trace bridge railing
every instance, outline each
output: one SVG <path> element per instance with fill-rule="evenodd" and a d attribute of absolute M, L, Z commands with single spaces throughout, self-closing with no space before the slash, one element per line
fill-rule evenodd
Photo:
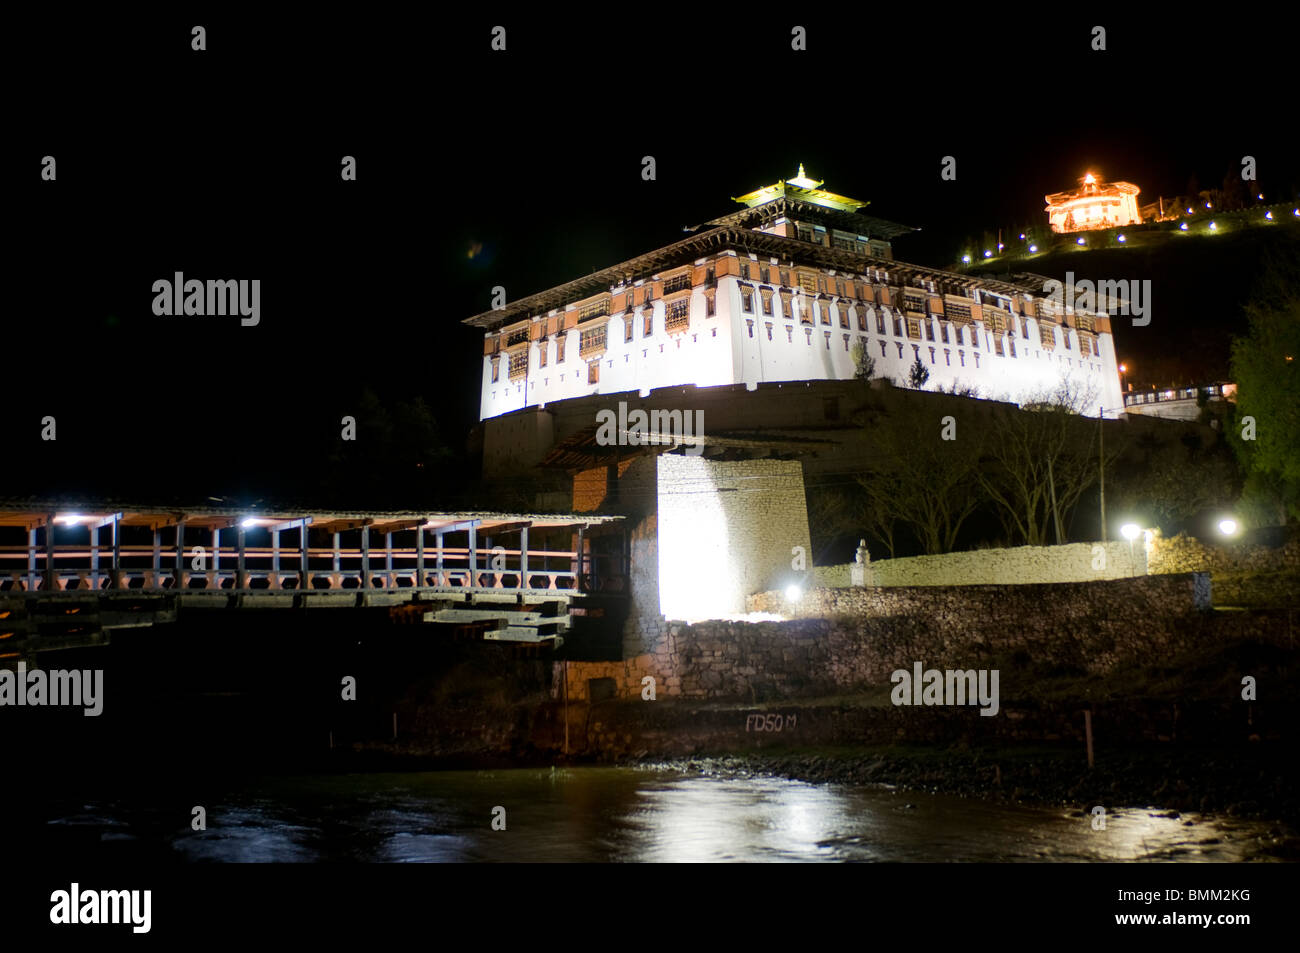
<path fill-rule="evenodd" d="M 529 550 L 527 568 L 521 567 L 519 550 L 478 550 L 472 557 L 469 548 L 444 548 L 439 558 L 429 551 L 422 555 L 414 548 L 377 550 L 309 548 L 305 560 L 300 550 L 248 546 L 241 555 L 234 547 L 201 547 L 177 553 L 175 546 L 119 546 L 116 569 L 110 552 L 79 546 L 55 546 L 52 553 L 40 547 L 2 546 L 0 550 L 0 592 L 45 591 L 179 590 L 183 591 L 310 590 L 397 590 L 410 588 L 517 589 L 569 593 L 581 591 L 576 551 Z M 580 579 L 587 581 L 593 576 L 590 557 Z"/>

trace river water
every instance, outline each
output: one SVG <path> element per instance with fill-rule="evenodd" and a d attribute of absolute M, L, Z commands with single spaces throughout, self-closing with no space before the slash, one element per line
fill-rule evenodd
<path fill-rule="evenodd" d="M 560 769 L 273 776 L 210 789 L 191 802 L 205 807 L 207 830 L 190 830 L 190 805 L 150 803 L 148 797 L 46 805 L 45 831 L 68 847 L 104 860 L 142 856 L 186 862 L 431 862 L 464 861 L 521 862 L 948 861 L 1231 861 L 1269 859 L 1267 824 L 1223 818 L 1167 817 L 1155 808 L 1110 809 L 1104 830 L 1093 830 L 1090 819 L 1063 809 L 1031 808 L 872 786 L 817 784 L 774 778 L 700 774 L 668 769 L 581 767 Z M 504 807 L 504 830 L 494 830 L 493 817 Z"/>

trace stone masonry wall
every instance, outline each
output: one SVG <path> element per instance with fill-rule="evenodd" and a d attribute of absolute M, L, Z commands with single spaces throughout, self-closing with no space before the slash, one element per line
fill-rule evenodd
<path fill-rule="evenodd" d="M 978 669 L 990 662 L 1025 662 L 1102 674 L 1128 663 L 1147 663 L 1190 646 L 1204 636 L 1211 589 L 1205 573 L 1051 585 L 820 589 L 805 593 L 797 607 L 787 605 L 781 592 L 763 593 L 749 600 L 753 610 L 803 616 L 782 622 L 739 622 L 669 623 L 667 634 L 652 650 L 620 662 L 567 662 L 568 698 L 578 701 L 588 699 L 588 679 L 611 678 L 618 698 L 640 697 L 645 676 L 654 676 L 657 696 L 753 701 L 818 696 L 887 685 L 890 673 L 920 660 L 928 667 Z M 560 698 L 565 663 L 556 663 L 552 692 Z"/>
<path fill-rule="evenodd" d="M 874 560 L 869 563 L 869 584 L 877 586 L 960 586 L 984 584 L 1001 585 L 1090 581 L 1124 578 L 1147 573 L 1144 543 L 1138 539 L 1131 549 L 1127 541 L 1065 544 L 1056 546 L 1006 548 L 957 552 L 939 555 Z M 850 564 L 815 568 L 814 578 L 817 585 L 830 588 L 850 585 Z"/>
<path fill-rule="evenodd" d="M 701 457 L 667 454 L 658 457 L 658 533 L 660 610 L 667 618 L 694 620 L 743 614 L 749 594 L 785 584 L 791 577 L 792 549 L 798 546 L 811 550 L 801 463 L 797 461 L 761 460 L 709 461 Z"/>

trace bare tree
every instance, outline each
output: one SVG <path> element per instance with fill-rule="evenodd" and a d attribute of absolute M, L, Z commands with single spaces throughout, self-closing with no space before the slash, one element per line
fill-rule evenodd
<path fill-rule="evenodd" d="M 1019 410 L 1007 408 L 993 416 L 985 443 L 985 465 L 976 471 L 981 485 L 997 507 L 1005 528 L 1031 546 L 1049 543 L 1055 524 L 1057 541 L 1063 541 L 1065 525 L 1080 496 L 1098 479 L 1097 422 L 1080 416 L 1085 410 L 1096 406 L 1097 387 L 1066 378 L 1052 389 L 1040 392 L 1024 402 Z M 1118 446 L 1107 453 L 1112 461 L 1119 453 Z"/>
<path fill-rule="evenodd" d="M 964 412 L 961 420 L 953 413 L 934 418 L 932 425 L 919 422 L 914 415 L 880 418 L 873 428 L 872 436 L 876 462 L 869 473 L 856 477 L 870 502 L 866 516 L 879 528 L 887 518 L 909 524 L 929 555 L 952 551 L 962 525 L 983 500 L 976 474 L 980 459 L 979 428 L 973 425 Z M 889 544 L 892 556 L 892 534 Z M 888 516 L 881 509 L 887 506 Z"/>

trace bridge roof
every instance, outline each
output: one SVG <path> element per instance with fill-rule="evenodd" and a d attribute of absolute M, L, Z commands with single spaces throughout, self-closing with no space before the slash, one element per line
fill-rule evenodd
<path fill-rule="evenodd" d="M 118 504 L 69 500 L 58 501 L 44 500 L 0 501 L 0 526 L 35 528 L 46 524 L 52 515 L 55 521 L 71 525 L 103 525 L 120 513 L 120 525 L 158 527 L 174 525 L 182 520 L 191 527 L 225 528 L 243 525 L 249 528 L 281 527 L 287 529 L 298 520 L 308 519 L 312 528 L 342 531 L 368 526 L 379 531 L 393 532 L 420 527 L 451 532 L 474 526 L 480 531 L 517 529 L 522 527 L 551 528 L 597 525 L 623 519 L 619 516 L 591 514 L 531 514 L 490 511 L 366 510 L 347 511 L 264 507 L 160 506 Z"/>

